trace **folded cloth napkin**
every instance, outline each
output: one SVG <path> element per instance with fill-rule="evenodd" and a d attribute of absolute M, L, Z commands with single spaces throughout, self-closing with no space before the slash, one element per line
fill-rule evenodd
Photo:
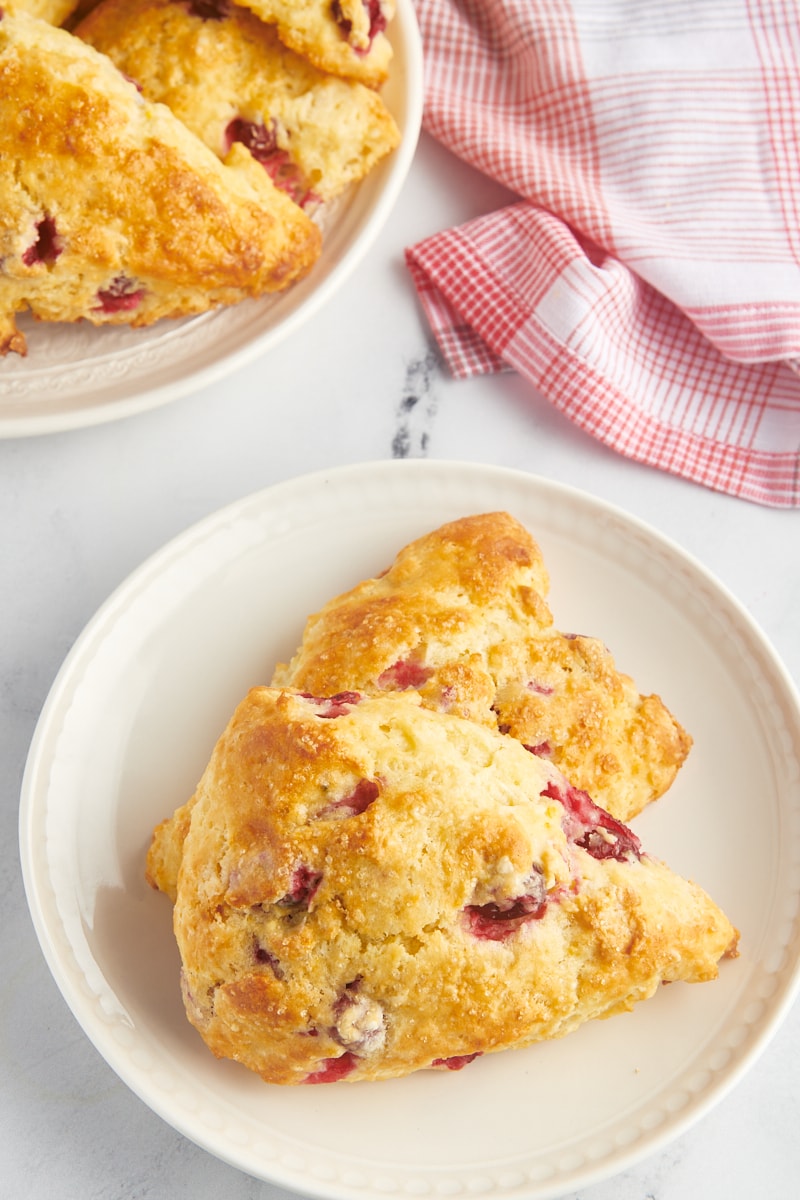
<path fill-rule="evenodd" d="M 573 422 L 626 456 L 734 495 L 777 507 L 800 506 L 800 27 L 796 5 L 779 0 L 415 0 L 425 54 L 425 129 L 450 150 L 521 197 L 509 206 L 409 247 L 406 257 L 420 300 L 450 369 L 458 377 L 515 368 Z"/>

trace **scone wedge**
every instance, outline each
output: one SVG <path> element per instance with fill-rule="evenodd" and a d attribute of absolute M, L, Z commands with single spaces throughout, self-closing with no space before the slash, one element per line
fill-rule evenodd
<path fill-rule="evenodd" d="M 122 72 L 138 83 L 147 99 L 163 103 L 222 159 L 233 142 L 243 142 L 278 186 L 307 211 L 338 196 L 346 187 L 362 179 L 400 142 L 397 125 L 378 93 L 363 84 L 323 73 L 282 43 L 275 30 L 244 8 L 235 5 L 177 4 L 170 0 L 105 0 L 74 30 L 77 35 L 110 57 Z"/>
<path fill-rule="evenodd" d="M 187 1015 L 215 1055 L 240 1062 L 273 1084 L 379 1080 L 431 1067 L 460 1068 L 480 1055 L 563 1036 L 589 1020 L 627 1011 L 666 981 L 702 982 L 716 978 L 720 958 L 736 953 L 737 931 L 707 894 L 643 851 L 635 835 L 515 740 L 461 718 L 426 709 L 414 693 L 367 699 L 351 693 L 322 700 L 280 689 L 257 688 L 243 700 L 219 741 L 191 802 L 172 821 L 185 824 L 175 890 L 174 929 L 182 961 L 182 988 Z M 156 831 L 147 864 L 151 883 L 168 887 L 174 862 L 163 876 L 169 821 Z"/>
<path fill-rule="evenodd" d="M 271 683 L 327 696 L 346 689 L 375 694 L 415 688 L 426 705 L 498 728 L 548 760 L 620 820 L 627 821 L 670 786 L 690 750 L 691 738 L 657 695 L 642 695 L 631 677 L 618 670 L 611 652 L 598 637 L 559 631 L 548 605 L 549 576 L 540 548 L 526 528 L 506 512 L 465 516 L 423 536 L 401 549 L 388 570 L 333 599 L 307 621 L 302 642 L 290 663 L 277 666 Z"/>
<path fill-rule="evenodd" d="M 28 15 L 0 16 L 0 200 L 0 352 L 26 353 L 25 337 L 16 327 L 15 314 L 29 310 L 40 320 L 65 322 L 83 318 L 95 324 L 147 325 L 161 318 L 185 316 L 283 289 L 307 273 L 319 255 L 321 241 L 318 227 L 277 188 L 242 145 L 233 145 L 226 166 L 163 106 L 147 102 L 106 57 L 67 32 Z"/>

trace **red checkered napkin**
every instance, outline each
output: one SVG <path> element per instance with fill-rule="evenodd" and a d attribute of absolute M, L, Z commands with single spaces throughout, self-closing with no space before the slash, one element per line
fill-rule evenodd
<path fill-rule="evenodd" d="M 459 377 L 511 368 L 519 372 L 575 423 L 626 456 L 749 500 L 784 507 L 800 505 L 800 18 L 796 4 L 782 0 L 417 0 L 426 70 L 425 128 L 452 151 L 520 196 L 510 207 L 433 236 L 407 250 L 407 260 L 428 319 L 451 369 Z"/>

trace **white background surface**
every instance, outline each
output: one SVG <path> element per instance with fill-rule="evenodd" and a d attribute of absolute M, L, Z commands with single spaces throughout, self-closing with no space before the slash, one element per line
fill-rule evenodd
<path fill-rule="evenodd" d="M 399 205 L 371 254 L 332 303 L 267 357 L 198 394 L 132 418 L 79 431 L 0 443 L 0 591 L 3 617 L 0 639 L 2 798 L 2 970 L 0 996 L 0 1195 L 33 1200 L 276 1198 L 285 1194 L 217 1161 L 170 1129 L 118 1080 L 80 1031 L 47 971 L 27 913 L 17 850 L 18 796 L 25 758 L 38 714 L 64 656 L 98 605 L 146 556 L 201 517 L 259 488 L 306 472 L 358 461 L 404 456 L 468 460 L 516 467 L 565 482 L 620 506 L 656 527 L 705 564 L 753 614 L 798 682 L 800 672 L 800 512 L 779 512 L 733 500 L 623 460 L 576 430 L 515 375 L 465 382 L 448 379 L 429 336 L 403 263 L 404 246 L 503 202 L 505 195 L 424 137 Z M 797 1004 L 755 1068 L 693 1130 L 622 1176 L 581 1191 L 581 1200 L 746 1200 L 758 1194 L 788 1200 L 799 1192 L 800 1156 L 796 1134 L 800 1119 L 800 1009 Z"/>

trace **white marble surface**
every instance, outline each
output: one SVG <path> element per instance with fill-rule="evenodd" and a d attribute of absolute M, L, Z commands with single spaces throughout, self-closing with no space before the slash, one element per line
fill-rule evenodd
<path fill-rule="evenodd" d="M 81 1032 L 48 973 L 27 912 L 16 845 L 19 789 L 29 741 L 52 680 L 68 649 L 102 601 L 144 558 L 174 535 L 226 503 L 288 477 L 335 465 L 403 456 L 469 460 L 519 468 L 573 485 L 624 508 L 662 531 L 703 562 L 746 606 L 768 636 L 797 683 L 800 673 L 800 512 L 779 512 L 733 500 L 623 460 L 575 429 L 514 375 L 455 383 L 443 371 L 406 274 L 402 253 L 407 244 L 501 203 L 504 194 L 424 137 L 399 204 L 373 252 L 330 305 L 268 357 L 200 393 L 139 416 L 78 431 L 0 443 L 0 595 L 0 748 L 2 775 L 0 884 L 4 901 L 0 999 L 0 1196 L 28 1200 L 220 1200 L 289 1196 L 214 1159 L 171 1129 L 120 1082 Z M 581 1200 L 747 1200 L 760 1194 L 781 1200 L 800 1195 L 800 1005 L 796 1004 L 764 1054 L 733 1090 L 687 1134 L 623 1175 L 580 1191 Z"/>

